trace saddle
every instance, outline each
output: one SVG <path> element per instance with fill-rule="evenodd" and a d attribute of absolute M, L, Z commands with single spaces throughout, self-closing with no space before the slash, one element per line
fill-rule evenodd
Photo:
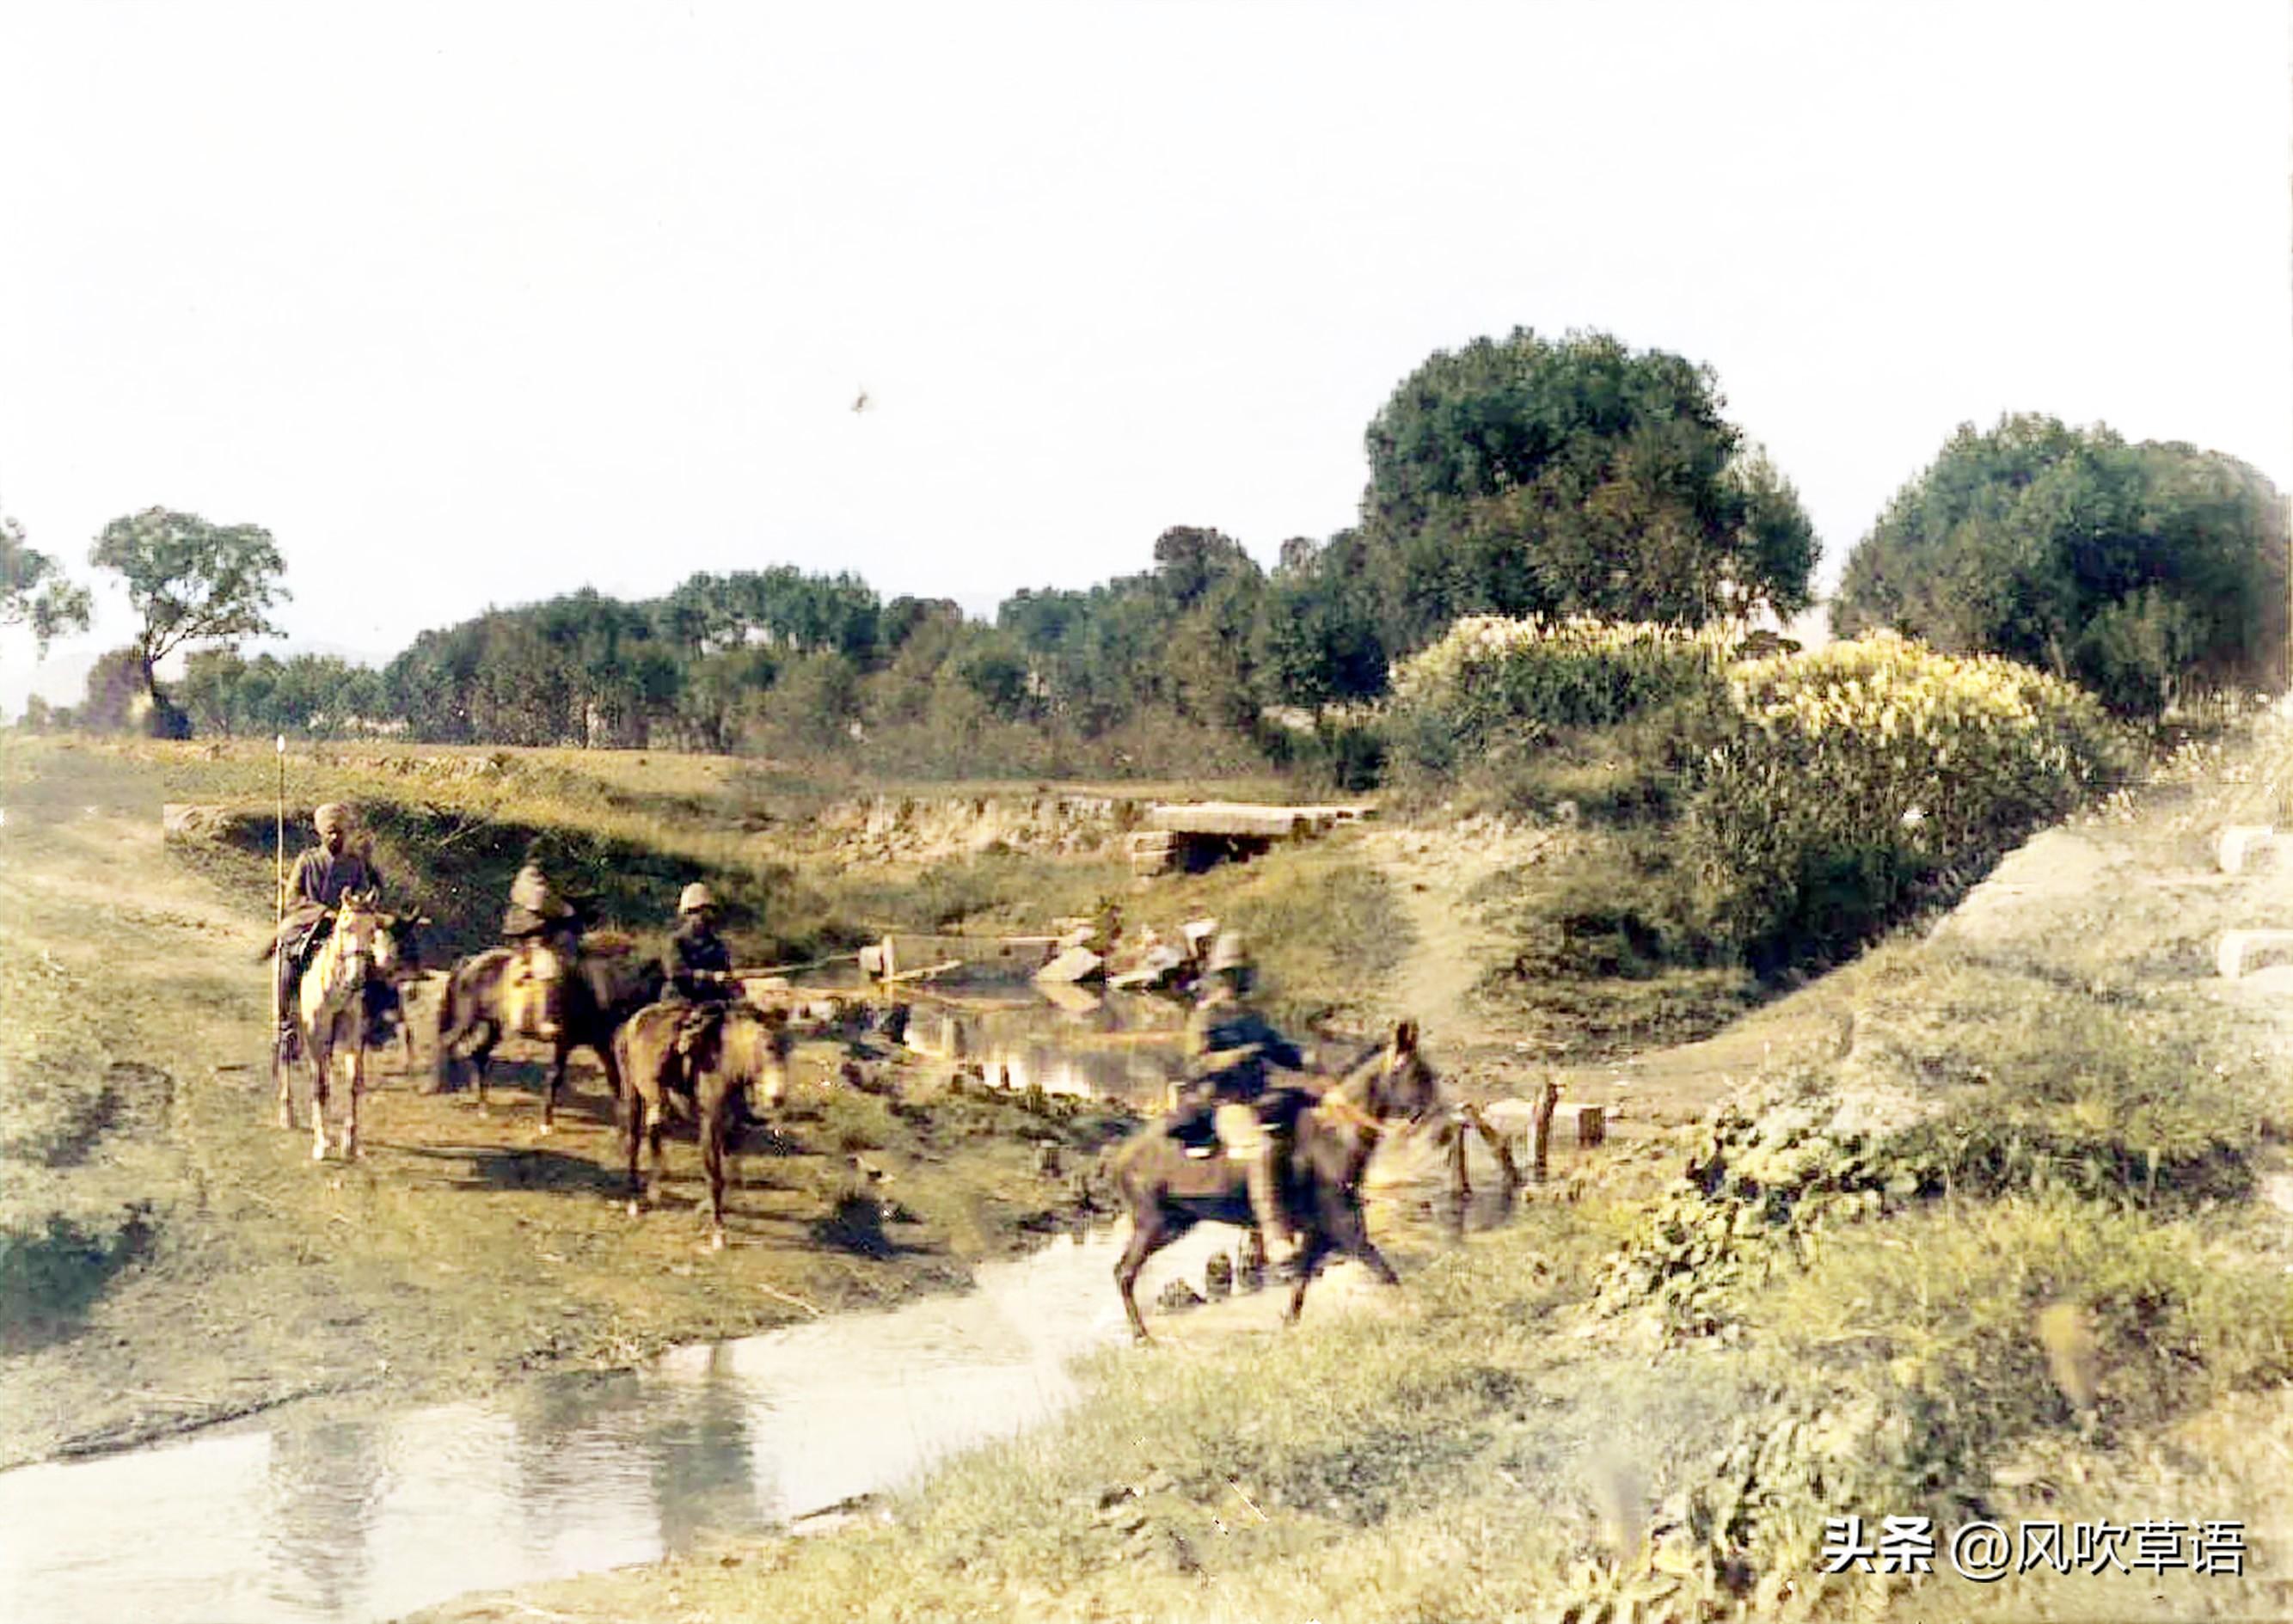
<path fill-rule="evenodd" d="M 729 1006 L 724 1002 L 685 1004 L 681 1012 L 675 1039 L 675 1052 L 690 1067 L 704 1067 L 713 1061 L 717 1037 L 721 1030 Z"/>
<path fill-rule="evenodd" d="M 1203 1098 L 1181 1106 L 1166 1119 L 1165 1129 L 1189 1158 L 1206 1158 L 1219 1154 L 1222 1147 L 1216 1130 L 1215 1115 L 1221 1103 L 1214 1098 Z M 1251 1104 L 1268 1134 L 1285 1142 L 1294 1134 L 1298 1116 L 1316 1101 L 1309 1090 L 1284 1087 L 1269 1089 Z"/>

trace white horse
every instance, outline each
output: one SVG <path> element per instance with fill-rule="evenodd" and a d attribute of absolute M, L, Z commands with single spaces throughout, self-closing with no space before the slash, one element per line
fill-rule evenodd
<path fill-rule="evenodd" d="M 367 1020 L 365 991 L 369 980 L 387 977 L 396 961 L 395 917 L 376 909 L 376 892 L 344 893 L 329 932 L 300 979 L 294 1010 L 310 1069 L 312 1123 L 312 1159 L 324 1160 L 327 1146 L 325 1119 L 331 1071 L 340 1076 L 347 1099 L 340 1147 L 345 1161 L 358 1155 L 359 1103 L 364 1088 Z M 274 1064 L 280 1127 L 296 1127 L 291 1092 L 292 1068 L 282 1062 Z"/>

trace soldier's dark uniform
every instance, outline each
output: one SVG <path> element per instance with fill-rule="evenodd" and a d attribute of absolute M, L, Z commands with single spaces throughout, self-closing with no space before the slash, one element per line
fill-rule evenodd
<path fill-rule="evenodd" d="M 1190 1072 L 1178 1092 L 1181 1119 L 1210 1116 L 1220 1143 L 1245 1164 L 1253 1209 L 1269 1258 L 1279 1258 L 1290 1228 L 1279 1197 L 1281 1138 L 1260 1122 L 1258 1105 L 1272 1087 L 1268 1066 L 1302 1071 L 1306 1062 L 1300 1050 L 1244 999 L 1244 986 L 1251 969 L 1238 940 L 1229 933 L 1217 942 L 1205 973 L 1203 997 L 1189 1018 L 1186 1044 Z"/>
<path fill-rule="evenodd" d="M 680 897 L 678 925 L 663 955 L 664 982 L 660 1002 L 686 1006 L 688 1013 L 679 1027 L 677 1047 L 680 1055 L 688 1055 L 721 1019 L 726 1005 L 739 995 L 729 949 L 713 927 L 714 900 L 703 885 L 688 885 Z"/>

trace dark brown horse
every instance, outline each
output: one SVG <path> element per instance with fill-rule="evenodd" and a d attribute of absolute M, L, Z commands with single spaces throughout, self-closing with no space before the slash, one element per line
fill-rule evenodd
<path fill-rule="evenodd" d="M 1414 1022 L 1397 1023 L 1388 1045 L 1369 1054 L 1337 1082 L 1284 1092 L 1294 1114 L 1280 1188 L 1284 1208 L 1299 1239 L 1295 1281 L 1284 1319 L 1294 1322 L 1313 1275 L 1331 1252 L 1353 1254 L 1388 1285 L 1398 1279 L 1369 1238 L 1359 1190 L 1366 1164 L 1389 1121 L 1419 1122 L 1439 1103 L 1438 1078 L 1419 1052 Z M 1157 1122 L 1133 1136 L 1116 1152 L 1111 1170 L 1133 1224 L 1130 1240 L 1114 1273 L 1125 1310 L 1138 1339 L 1149 1339 L 1133 1292 L 1146 1259 L 1203 1221 L 1256 1227 L 1243 1162 L 1225 1154 L 1193 1159 L 1164 1124 Z"/>
<path fill-rule="evenodd" d="M 614 1036 L 620 1072 L 628 1084 L 620 1101 L 628 1176 L 628 1213 L 637 1216 L 662 1168 L 662 1131 L 671 1116 L 697 1118 L 700 1149 L 709 1191 L 712 1250 L 725 1245 L 724 1203 L 726 1151 L 736 1131 L 732 1114 L 744 1090 L 752 1091 L 759 1105 L 776 1107 L 786 1098 L 790 1038 L 784 1012 L 765 1012 L 745 1002 L 727 1005 L 721 1025 L 688 1057 L 677 1053 L 677 1034 L 688 1006 L 659 1004 L 636 1013 Z M 641 1179 L 638 1169 L 640 1143 L 651 1145 L 650 1179 Z"/>
<path fill-rule="evenodd" d="M 490 949 L 454 966 L 439 996 L 434 1090 L 450 1087 L 459 1061 L 474 1067 L 480 1111 L 488 1109 L 487 1078 L 492 1050 L 504 1037 L 521 1036 L 550 1045 L 553 1052 L 542 1100 L 541 1132 L 553 1132 L 555 1107 L 572 1050 L 586 1046 L 598 1056 L 615 1100 L 624 1092 L 612 1038 L 620 1024 L 658 998 L 663 978 L 660 965 L 628 951 L 587 946 L 573 959 L 545 946 L 528 958 L 507 948 Z"/>

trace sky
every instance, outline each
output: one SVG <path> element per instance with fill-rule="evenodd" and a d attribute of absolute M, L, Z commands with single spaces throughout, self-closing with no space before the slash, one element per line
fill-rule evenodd
<path fill-rule="evenodd" d="M 1078 586 L 1148 567 L 1154 537 L 1178 523 L 1219 527 L 1270 566 L 1285 537 L 1325 537 L 1357 517 L 1368 420 L 1427 355 L 1487 334 L 1595 328 L 1711 366 L 1732 420 L 1796 483 L 1825 548 L 1820 583 L 1958 425 L 2024 409 L 2232 453 L 2293 492 L 2293 69 L 2286 0 L 1942 4 L 401 4 L 361 7 L 10 0 L 0 25 L 0 508 L 98 590 L 98 624 L 36 663 L 21 631 L 0 634 L 0 710 L 77 697 L 86 664 L 134 624 L 85 552 L 109 519 L 153 505 L 269 529 L 288 561 L 283 641 L 246 646 L 385 659 L 423 629 L 579 587 L 650 597 L 702 569 L 855 570 L 882 594 L 953 597 L 979 614 L 1020 586 Z"/>

